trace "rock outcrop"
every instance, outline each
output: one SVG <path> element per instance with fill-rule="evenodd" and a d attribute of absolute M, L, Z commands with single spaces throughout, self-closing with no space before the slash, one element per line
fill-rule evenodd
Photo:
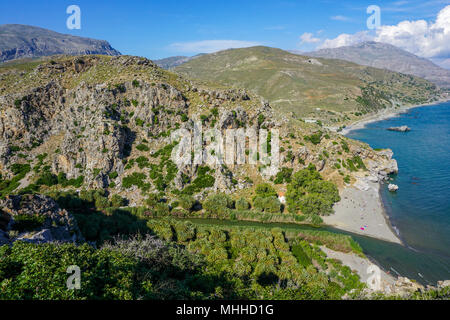
<path fill-rule="evenodd" d="M 405 132 L 409 132 L 411 129 L 407 126 L 402 126 L 398 127 L 391 127 L 387 129 L 388 131 Z"/>
<path fill-rule="evenodd" d="M 72 242 L 76 243 L 85 241 L 78 227 L 75 219 L 66 210 L 62 210 L 54 200 L 47 196 L 41 195 L 18 195 L 16 196 L 9 196 L 5 199 L 0 201 L 0 206 L 2 210 L 3 221 L 9 221 L 6 225 L 4 223 L 0 225 L 0 244 L 5 244 L 17 241 L 24 241 L 34 243 L 61 242 Z"/>
<path fill-rule="evenodd" d="M 398 191 L 399 187 L 397 185 L 393 184 L 389 184 L 388 186 L 388 190 L 391 192 L 395 192 Z"/>

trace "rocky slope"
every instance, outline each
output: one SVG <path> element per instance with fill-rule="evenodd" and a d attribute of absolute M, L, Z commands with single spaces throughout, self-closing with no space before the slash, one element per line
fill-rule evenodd
<path fill-rule="evenodd" d="M 169 200 L 178 198 L 180 191 L 190 190 L 197 200 L 202 200 L 209 194 L 219 191 L 249 198 L 257 183 L 272 181 L 274 177 L 261 174 L 261 165 L 226 166 L 218 164 L 209 166 L 189 165 L 176 166 L 169 158 L 174 145 L 170 134 L 178 128 L 194 131 L 194 121 L 200 120 L 204 130 L 213 128 L 221 132 L 231 128 L 276 129 L 280 131 L 281 169 L 299 170 L 313 163 L 324 177 L 342 187 L 353 183 L 362 177 L 371 181 L 383 180 L 399 169 L 390 150 L 375 151 L 365 144 L 347 139 L 315 123 L 307 123 L 278 112 L 260 97 L 245 90 L 216 86 L 212 88 L 161 69 L 148 59 L 126 56 L 113 57 L 89 55 L 78 57 L 53 57 L 39 61 L 0 67 L 0 199 L 0 244 L 8 244 L 20 240 L 38 243 L 57 241 L 70 242 L 84 239 L 71 215 L 44 194 L 55 194 L 67 191 L 66 205 L 73 209 L 78 205 L 71 202 L 70 194 L 82 194 L 84 190 L 100 189 L 111 201 L 116 194 L 126 199 L 130 207 L 143 206 L 152 194 Z M 88 215 L 79 223 L 80 229 L 89 227 L 94 215 Z M 103 196 L 94 201 L 98 210 L 108 207 Z M 277 191 L 286 191 L 286 182 L 276 185 Z M 114 219 L 106 210 L 101 217 Z"/>
<path fill-rule="evenodd" d="M 141 204 L 150 192 L 163 192 L 170 196 L 188 187 L 200 198 L 213 191 L 246 192 L 255 184 L 271 178 L 261 174 L 261 166 L 248 165 L 228 167 L 221 164 L 199 170 L 199 165 L 176 166 L 169 158 L 173 146 L 170 135 L 176 128 L 183 128 L 192 133 L 195 119 L 202 121 L 204 129 L 214 128 L 223 132 L 229 128 L 277 128 L 280 132 L 281 167 L 298 170 L 312 163 L 327 177 L 341 186 L 352 181 L 352 176 L 359 171 L 378 178 L 392 172 L 392 154 L 374 151 L 364 144 L 347 139 L 313 123 L 306 123 L 274 111 L 270 105 L 259 97 L 243 90 L 226 88 L 216 89 L 189 81 L 172 73 L 160 69 L 145 58 L 128 57 L 85 56 L 52 58 L 42 61 L 0 68 L 0 170 L 1 176 L 0 191 L 3 195 L 22 190 L 41 191 L 79 189 L 105 189 L 111 194 L 120 194 L 129 199 L 132 206 Z M 209 182 L 198 185 L 204 178 Z"/>
<path fill-rule="evenodd" d="M 3 62 L 16 59 L 29 58 L 34 58 L 59 54 L 78 55 L 88 54 L 119 55 L 121 54 L 116 50 L 106 41 L 61 34 L 53 31 L 37 27 L 24 25 L 12 24 L 0 25 L 0 62 Z"/>
<path fill-rule="evenodd" d="M 264 47 L 253 47 L 249 48 L 227 50 L 202 56 L 176 67 L 174 71 L 191 78 L 220 83 L 227 85 L 246 88 L 264 97 L 278 112 L 310 119 L 320 120 L 324 123 L 336 125 L 353 121 L 369 113 L 373 113 L 388 108 L 394 108 L 404 105 L 415 105 L 437 100 L 442 94 L 435 85 L 425 80 L 412 76 L 374 68 L 357 65 L 346 61 L 299 56 L 279 49 Z"/>
<path fill-rule="evenodd" d="M 23 241 L 33 243 L 64 242 L 71 242 L 76 243 L 84 241 L 80 231 L 74 218 L 65 210 L 60 209 L 56 202 L 48 196 L 37 195 L 9 196 L 5 199 L 0 201 L 0 246 L 6 244 L 10 244 L 15 241 Z"/>
<path fill-rule="evenodd" d="M 324 49 L 312 52 L 301 53 L 308 56 L 332 59 L 340 59 L 371 67 L 380 68 L 402 73 L 414 75 L 430 81 L 444 88 L 450 88 L 450 70 L 443 69 L 428 60 L 386 43 L 370 42 L 365 42 L 355 45 L 336 48 Z"/>

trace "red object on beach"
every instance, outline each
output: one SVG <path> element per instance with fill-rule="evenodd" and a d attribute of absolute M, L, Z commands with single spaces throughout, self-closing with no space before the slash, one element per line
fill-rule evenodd
<path fill-rule="evenodd" d="M 362 227 L 360 229 L 364 231 L 366 229 Z"/>

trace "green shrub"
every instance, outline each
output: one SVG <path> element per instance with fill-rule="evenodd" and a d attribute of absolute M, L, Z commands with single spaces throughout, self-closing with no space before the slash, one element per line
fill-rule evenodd
<path fill-rule="evenodd" d="M 111 203 L 112 207 L 122 207 L 126 205 L 127 204 L 127 200 L 121 196 L 117 194 L 114 194 L 111 198 Z"/>
<path fill-rule="evenodd" d="M 118 177 L 118 173 L 115 171 L 108 174 L 108 175 L 111 180 L 113 180 L 117 178 Z"/>
<path fill-rule="evenodd" d="M 145 122 L 143 122 L 145 121 L 139 118 L 136 118 L 135 121 L 136 125 L 142 127 L 143 127 Z"/>
<path fill-rule="evenodd" d="M 287 186 L 286 201 L 288 206 L 288 210 L 292 213 L 296 213 L 300 210 L 303 214 L 310 215 L 328 215 L 333 212 L 332 208 L 334 204 L 340 200 L 339 192 L 336 186 L 331 182 L 322 180 L 322 178 L 313 165 L 311 165 L 306 169 L 300 170 L 293 175 L 291 183 Z"/>
<path fill-rule="evenodd" d="M 34 215 L 24 214 L 14 215 L 14 224 L 12 228 L 13 230 L 17 230 L 19 233 L 32 231 L 36 229 L 41 227 L 45 221 L 46 217 L 42 215 L 32 214 Z"/>
<path fill-rule="evenodd" d="M 263 198 L 270 197 L 274 196 L 277 197 L 277 193 L 270 183 L 263 183 L 256 186 L 255 191 L 256 196 L 259 197 Z"/>
<path fill-rule="evenodd" d="M 122 186 L 126 189 L 130 188 L 134 185 L 142 189 L 144 186 L 146 178 L 147 178 L 145 174 L 143 173 L 142 173 L 135 172 L 130 175 L 123 178 L 122 182 Z"/>
<path fill-rule="evenodd" d="M 276 184 L 290 183 L 291 182 L 291 178 L 293 171 L 293 169 L 291 168 L 282 168 L 277 174 L 275 179 L 274 182 Z"/>
<path fill-rule="evenodd" d="M 309 136 L 304 136 L 305 141 L 308 141 L 316 145 L 320 144 L 322 138 L 322 134 L 324 134 L 320 131 L 317 132 Z"/>
<path fill-rule="evenodd" d="M 203 208 L 208 216 L 218 217 L 219 218 L 224 218 L 230 215 L 230 209 L 232 209 L 234 204 L 233 200 L 229 196 L 225 194 L 215 194 L 208 197 L 203 203 Z"/>
<path fill-rule="evenodd" d="M 292 246 L 292 252 L 295 257 L 296 257 L 298 262 L 305 268 L 312 264 L 312 262 L 310 258 L 303 250 L 301 245 L 297 244 Z"/>
<path fill-rule="evenodd" d="M 43 172 L 36 182 L 36 184 L 41 185 L 49 186 L 57 185 L 58 183 L 58 177 L 50 172 L 48 171 Z"/>
<path fill-rule="evenodd" d="M 241 197 L 237 200 L 235 205 L 237 210 L 248 210 L 250 208 L 250 204 L 249 203 L 246 199 Z"/>
<path fill-rule="evenodd" d="M 140 145 L 136 146 L 136 149 L 140 151 L 144 151 L 146 152 L 150 150 L 148 146 L 145 144 L 138 144 Z"/>
<path fill-rule="evenodd" d="M 281 211 L 281 204 L 277 197 L 273 196 L 263 198 L 263 197 L 258 196 L 254 198 L 253 203 L 253 207 L 257 210 L 268 213 L 280 213 Z"/>
<path fill-rule="evenodd" d="M 194 206 L 196 203 L 196 201 L 192 196 L 188 195 L 181 195 L 178 200 L 179 206 L 184 209 L 189 211 L 193 210 Z"/>

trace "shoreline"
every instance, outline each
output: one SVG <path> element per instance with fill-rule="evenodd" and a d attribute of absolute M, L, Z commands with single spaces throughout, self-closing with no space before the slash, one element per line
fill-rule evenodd
<path fill-rule="evenodd" d="M 369 116 L 365 118 L 352 123 L 344 128 L 339 134 L 345 136 L 351 132 L 355 130 L 362 129 L 368 124 L 375 122 L 386 120 L 397 116 L 407 111 L 415 108 L 433 106 L 442 103 L 450 101 L 450 97 L 445 99 L 441 99 L 437 101 L 424 104 L 407 106 L 401 106 L 396 109 L 391 108 L 383 110 L 383 111 Z"/>
<path fill-rule="evenodd" d="M 376 182 L 371 182 L 362 177 L 353 185 L 345 188 L 341 191 L 341 201 L 334 206 L 335 214 L 323 218 L 325 224 L 346 231 L 351 232 L 381 240 L 399 244 L 405 246 L 399 231 L 392 223 L 384 205 L 381 194 L 381 189 L 384 184 L 382 181 Z M 449 98 L 426 104 L 407 106 L 403 106 L 397 109 L 389 109 L 353 123 L 342 130 L 340 134 L 345 136 L 352 131 L 364 128 L 367 124 L 384 120 L 395 117 L 411 109 L 420 107 L 431 106 L 450 101 Z"/>
<path fill-rule="evenodd" d="M 380 193 L 381 187 L 381 183 L 377 182 L 371 182 L 362 178 L 352 186 L 344 188 L 341 192 L 341 201 L 334 205 L 334 215 L 327 216 L 323 218 L 325 224 L 342 230 L 388 242 L 404 245 L 404 244 L 392 225 L 383 205 Z"/>

